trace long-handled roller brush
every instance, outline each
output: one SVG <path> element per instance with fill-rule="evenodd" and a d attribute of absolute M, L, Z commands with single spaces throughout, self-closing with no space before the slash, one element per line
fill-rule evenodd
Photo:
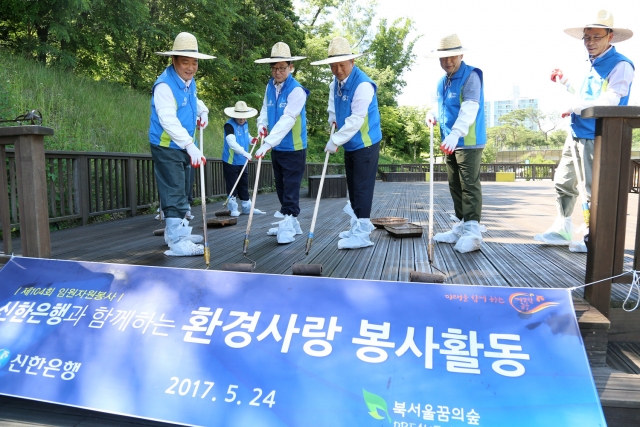
<path fill-rule="evenodd" d="M 243 256 L 252 262 L 250 263 L 230 263 L 221 265 L 221 269 L 227 271 L 248 272 L 252 272 L 256 262 L 247 257 L 247 255 L 249 244 L 249 237 L 254 211 L 254 209 L 251 209 L 249 215 L 245 236 L 243 243 Z M 262 157 L 258 159 L 256 171 L 255 181 L 252 198 L 252 202 L 251 207 L 255 206 L 258 189 L 262 159 Z M 263 137 L 261 137 L 260 144 L 262 145 L 263 141 Z"/>
<path fill-rule="evenodd" d="M 210 250 L 208 242 L 207 229 L 206 199 L 205 184 L 205 164 L 203 163 L 200 168 L 201 197 L 202 215 L 203 219 L 204 239 L 204 258 L 207 270 L 210 264 Z M 200 149 L 202 153 L 204 153 L 203 140 L 203 127 L 201 127 L 198 120 L 200 145 Z"/>
<path fill-rule="evenodd" d="M 430 272 L 425 272 L 411 271 L 409 279 L 410 282 L 443 283 L 445 279 L 444 275 L 435 273 L 433 271 L 438 269 L 433 265 L 434 255 L 433 228 L 433 207 L 434 203 L 433 199 L 434 185 L 433 187 L 434 175 L 434 169 L 433 134 L 433 124 L 429 124 L 430 132 L 430 189 L 429 226 L 429 230 L 427 254 L 430 270 Z"/>
<path fill-rule="evenodd" d="M 325 178 L 327 169 L 330 152 L 327 151 L 325 157 L 315 205 L 311 224 L 305 250 L 305 257 L 308 256 L 313 240 L 316 221 Z M 308 264 L 294 263 L 292 266 L 292 273 L 295 275 L 302 275 L 321 276 L 323 267 L 322 264 Z M 330 139 L 335 131 L 335 123 L 331 126 Z"/>
<path fill-rule="evenodd" d="M 249 162 L 249 159 L 246 159 L 245 163 L 242 168 L 239 175 L 228 196 L 221 207 L 224 208 L 219 210 L 214 213 L 215 216 L 230 216 L 232 212 L 228 209 L 224 209 L 233 195 L 236 188 L 243 174 L 246 167 Z M 253 144 L 249 153 L 250 157 L 252 155 L 255 148 L 258 144 Z"/>

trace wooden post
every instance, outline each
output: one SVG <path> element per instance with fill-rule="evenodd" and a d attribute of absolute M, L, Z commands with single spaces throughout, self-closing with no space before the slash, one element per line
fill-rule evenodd
<path fill-rule="evenodd" d="M 582 111 L 582 118 L 597 118 L 594 146 L 593 173 L 590 215 L 590 230 L 585 279 L 585 283 L 606 279 L 622 273 L 624 257 L 624 243 L 628 198 L 628 181 L 631 150 L 632 128 L 640 126 L 640 107 L 592 107 Z M 598 311 L 609 317 L 612 280 L 610 279 L 585 288 L 585 297 Z"/>
<path fill-rule="evenodd" d="M 0 197 L 0 228 L 3 232 L 3 249 L 5 254 L 8 255 L 12 253 L 11 223 L 10 220 L 10 207 L 8 194 L 7 190 L 8 186 L 7 178 L 6 153 L 5 145 L 0 145 L 0 190 L 1 188 Z"/>
<path fill-rule="evenodd" d="M 44 150 L 44 135 L 53 135 L 53 129 L 34 125 L 0 128 L 0 145 L 14 145 L 17 170 L 20 228 L 22 255 L 30 257 L 47 258 L 51 256 L 46 177 L 46 170 Z M 6 193 L 6 186 L 1 190 Z"/>

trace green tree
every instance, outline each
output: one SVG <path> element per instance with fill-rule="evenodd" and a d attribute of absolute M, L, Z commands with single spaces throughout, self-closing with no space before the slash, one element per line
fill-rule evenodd
<path fill-rule="evenodd" d="M 382 105 L 397 105 L 395 100 L 406 85 L 406 81 L 402 77 L 404 73 L 409 70 L 415 61 L 414 46 L 420 36 L 408 41 L 408 37 L 413 29 L 413 22 L 407 18 L 399 18 L 389 27 L 386 19 L 381 19 L 376 33 L 369 47 L 370 54 L 367 58 L 368 66 L 386 74 L 387 78 L 383 81 L 377 81 L 379 92 L 385 95 L 377 97 Z"/>

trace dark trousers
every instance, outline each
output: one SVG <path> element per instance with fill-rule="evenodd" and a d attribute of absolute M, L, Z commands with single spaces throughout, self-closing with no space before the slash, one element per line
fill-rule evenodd
<path fill-rule="evenodd" d="M 234 165 L 224 162 L 223 165 L 223 174 L 226 186 L 227 195 L 229 195 L 243 167 L 242 165 Z M 232 196 L 238 196 L 240 200 L 247 201 L 250 199 L 248 187 L 248 166 L 244 171 Z"/>
<path fill-rule="evenodd" d="M 150 144 L 155 176 L 163 212 L 166 218 L 184 218 L 189 208 L 188 193 L 191 189 L 189 187 L 189 179 L 192 169 L 189 156 L 186 151 L 159 146 Z"/>
<path fill-rule="evenodd" d="M 276 190 L 281 206 L 280 212 L 284 215 L 292 215 L 296 217 L 300 214 L 299 202 L 300 186 L 305 171 L 306 159 L 306 149 L 297 151 L 278 151 L 272 150 L 271 156 L 276 186 Z"/>
<path fill-rule="evenodd" d="M 193 202 L 193 191 L 195 175 L 195 169 L 189 164 L 190 171 L 187 175 L 187 192 L 188 202 L 190 206 Z"/>
<path fill-rule="evenodd" d="M 447 174 L 450 192 L 453 200 L 456 218 L 466 221 L 474 220 L 480 222 L 481 218 L 482 204 L 482 194 L 480 176 L 480 167 L 483 149 L 462 149 L 456 150 L 452 155 L 446 155 Z"/>
<path fill-rule="evenodd" d="M 374 145 L 353 151 L 345 151 L 344 156 L 347 184 L 350 202 L 355 214 L 359 218 L 370 218 L 374 190 L 378 164 L 380 144 L 376 143 Z"/>

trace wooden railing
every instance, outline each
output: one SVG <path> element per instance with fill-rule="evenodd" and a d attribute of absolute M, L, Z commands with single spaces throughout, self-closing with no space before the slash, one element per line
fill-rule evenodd
<path fill-rule="evenodd" d="M 46 151 L 45 156 L 45 163 L 47 190 L 47 200 L 50 223 L 72 220 L 81 220 L 83 225 L 87 224 L 91 217 L 122 212 L 134 217 L 138 210 L 147 208 L 158 201 L 158 197 L 151 155 L 138 154 Z M 19 227 L 19 201 L 17 171 L 14 150 L 6 150 L 6 156 L 10 227 L 15 228 Z M 205 167 L 206 197 L 225 196 L 225 190 L 221 159 L 208 159 Z M 258 185 L 259 191 L 268 191 L 274 187 L 271 162 L 265 161 L 262 166 L 261 176 Z M 249 179 L 252 184 L 255 179 L 256 162 L 250 162 L 249 167 Z M 200 179 L 195 179 L 194 198 L 200 198 Z"/>
<path fill-rule="evenodd" d="M 490 164 L 481 164 L 481 172 L 515 172 L 516 179 L 534 180 L 547 179 L 553 179 L 556 167 L 556 164 L 531 164 L 509 163 L 494 163 Z M 429 164 L 380 164 L 378 167 L 378 175 L 382 172 L 429 172 Z M 441 172 L 446 173 L 446 164 L 434 164 L 434 172 Z"/>

